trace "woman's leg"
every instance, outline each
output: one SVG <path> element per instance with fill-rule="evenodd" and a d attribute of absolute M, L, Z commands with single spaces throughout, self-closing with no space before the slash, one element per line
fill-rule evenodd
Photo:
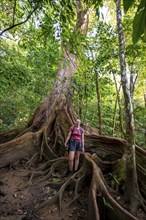
<path fill-rule="evenodd" d="M 80 151 L 76 151 L 75 154 L 75 164 L 74 171 L 76 172 L 78 170 L 79 162 L 80 155 Z"/>
<path fill-rule="evenodd" d="M 69 172 L 72 172 L 73 174 L 73 167 L 74 163 L 75 151 L 69 151 L 68 158 L 69 168 Z"/>

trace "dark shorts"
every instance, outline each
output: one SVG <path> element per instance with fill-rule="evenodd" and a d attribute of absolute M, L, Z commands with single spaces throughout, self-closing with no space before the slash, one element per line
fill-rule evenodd
<path fill-rule="evenodd" d="M 82 151 L 82 146 L 81 141 L 70 139 L 69 142 L 68 146 L 69 144 L 68 148 L 68 151 Z"/>

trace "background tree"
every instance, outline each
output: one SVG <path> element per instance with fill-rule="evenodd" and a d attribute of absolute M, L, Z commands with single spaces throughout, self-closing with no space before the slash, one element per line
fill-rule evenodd
<path fill-rule="evenodd" d="M 119 43 L 120 63 L 121 79 L 123 91 L 125 102 L 125 106 L 126 126 L 126 131 L 125 135 L 126 143 L 126 151 L 125 155 L 126 159 L 126 189 L 127 199 L 129 203 L 130 201 L 130 206 L 132 213 L 136 213 L 138 206 L 140 202 L 142 203 L 140 195 L 137 176 L 136 165 L 135 150 L 134 125 L 133 104 L 132 106 L 133 89 L 131 93 L 130 86 L 128 83 L 127 73 L 126 66 L 124 43 L 124 34 L 122 24 L 122 17 L 120 5 L 120 0 L 116 0 L 115 2 L 116 4 L 117 20 Z"/>

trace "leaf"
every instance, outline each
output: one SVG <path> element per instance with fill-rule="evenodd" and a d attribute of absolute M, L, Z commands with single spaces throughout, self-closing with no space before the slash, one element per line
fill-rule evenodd
<path fill-rule="evenodd" d="M 96 14 L 99 18 L 99 9 L 96 9 Z"/>
<path fill-rule="evenodd" d="M 56 183 L 60 182 L 61 181 L 60 178 L 54 177 L 53 178 L 53 182 Z"/>
<path fill-rule="evenodd" d="M 126 13 L 133 4 L 135 1 L 136 0 L 123 0 L 124 12 Z"/>
<path fill-rule="evenodd" d="M 99 8 L 100 5 L 100 8 L 103 4 L 103 0 L 93 0 L 94 7 L 95 9 Z"/>
<path fill-rule="evenodd" d="M 146 11 L 145 9 L 145 13 L 144 24 L 144 40 L 146 43 Z"/>
<path fill-rule="evenodd" d="M 141 0 L 141 2 L 136 13 L 135 18 L 134 16 L 133 27 L 133 36 L 132 34 L 133 43 L 136 44 L 143 33 L 144 33 L 146 23 L 145 19 L 146 21 L 146 2 L 145 0 Z"/>
<path fill-rule="evenodd" d="M 103 196 L 103 201 L 104 205 L 112 209 L 114 208 L 108 203 L 104 197 Z"/>

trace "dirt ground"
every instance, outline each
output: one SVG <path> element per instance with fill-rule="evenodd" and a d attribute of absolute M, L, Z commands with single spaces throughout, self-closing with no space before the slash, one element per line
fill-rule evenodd
<path fill-rule="evenodd" d="M 22 166 L 22 164 L 17 164 L 17 166 L 7 167 L 0 169 L 0 219 L 3 220 L 59 220 L 61 219 L 58 208 L 58 204 L 49 207 L 49 214 L 41 216 L 37 215 L 35 210 L 37 205 L 51 198 L 55 195 L 56 191 L 53 187 L 47 186 L 47 182 L 53 181 L 55 182 L 59 179 L 55 178 L 49 179 L 43 183 L 39 183 L 39 178 L 30 186 L 25 187 L 28 182 L 28 177 L 29 171 Z M 66 220 L 75 219 L 77 220 L 86 219 L 87 215 L 87 211 L 86 207 L 87 197 L 84 189 L 84 193 L 81 193 L 81 198 L 80 196 L 81 203 L 75 203 L 70 209 L 66 209 L 67 204 L 71 201 L 73 195 L 71 191 L 65 192 L 63 197 L 62 206 L 64 218 L 62 218 Z"/>
<path fill-rule="evenodd" d="M 21 163 L 17 163 L 10 167 L 5 167 L 0 169 L 0 220 L 83 220 L 87 220 L 88 198 L 88 189 L 84 188 L 80 195 L 79 201 L 74 203 L 69 208 L 68 205 L 73 199 L 73 192 L 70 188 L 63 194 L 62 205 L 62 216 L 60 216 L 58 204 L 54 204 L 48 207 L 48 211 L 38 215 L 36 211 L 38 206 L 44 202 L 50 199 L 57 193 L 57 189 L 55 187 L 56 183 L 60 180 L 57 176 L 52 177 L 44 181 L 40 181 L 42 177 L 40 176 L 33 180 L 32 184 L 28 186 L 28 174 L 30 174 L 30 170 L 26 169 L 25 164 L 21 160 Z M 146 220 L 146 215 L 140 210 L 137 216 L 139 220 Z M 127 209 L 129 208 L 124 205 L 121 199 L 120 203 Z M 64 177 L 64 181 L 65 180 L 70 177 Z M 104 217 L 103 220 L 107 220 L 109 219 Z"/>

